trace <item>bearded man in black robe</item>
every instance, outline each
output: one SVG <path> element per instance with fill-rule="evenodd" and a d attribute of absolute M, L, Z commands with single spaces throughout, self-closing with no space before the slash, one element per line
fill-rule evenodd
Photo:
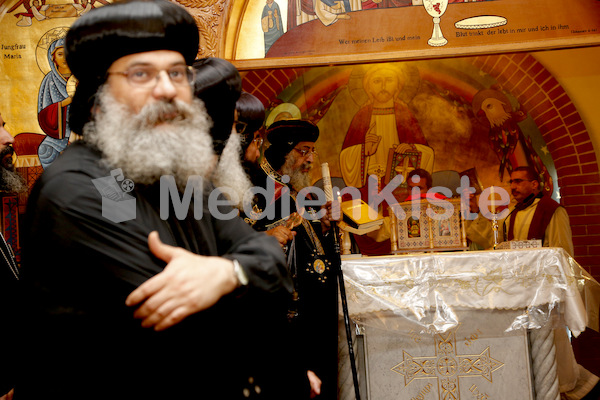
<path fill-rule="evenodd" d="M 278 242 L 249 228 L 212 188 L 209 182 L 217 163 L 204 104 L 192 94 L 194 75 L 191 65 L 198 52 L 199 36 L 193 17 L 181 6 L 165 0 L 126 0 L 92 10 L 74 22 L 66 37 L 67 64 L 79 82 L 70 110 L 69 123 L 73 131 L 83 134 L 83 141 L 73 143 L 41 176 L 32 191 L 26 214 L 22 275 L 26 299 L 20 361 L 22 366 L 15 390 L 15 399 L 193 399 L 286 398 L 278 390 L 286 386 L 283 372 L 278 388 L 265 383 L 273 381 L 258 356 L 269 350 L 267 339 L 271 329 L 261 328 L 263 322 L 285 321 L 286 307 L 292 286 Z"/>
<path fill-rule="evenodd" d="M 267 129 L 267 138 L 271 145 L 267 148 L 259 169 L 252 174 L 253 183 L 264 190 L 257 193 L 252 213 L 247 213 L 245 219 L 254 228 L 278 239 L 286 252 L 288 264 L 294 283 L 294 295 L 289 307 L 288 317 L 290 324 L 287 340 L 295 349 L 294 362 L 307 371 L 311 396 L 319 395 L 318 399 L 337 399 L 338 314 L 336 273 L 331 259 L 335 256 L 331 221 L 335 220 L 331 201 L 327 202 L 323 191 L 311 186 L 311 172 L 316 156 L 315 143 L 319 136 L 319 128 L 308 120 L 282 120 L 274 123 Z"/>

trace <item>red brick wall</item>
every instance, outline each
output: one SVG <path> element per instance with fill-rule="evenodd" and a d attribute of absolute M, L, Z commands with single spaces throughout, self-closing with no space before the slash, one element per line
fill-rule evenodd
<path fill-rule="evenodd" d="M 274 99 L 292 82 L 303 74 L 308 68 L 290 68 L 288 69 L 269 70 L 266 74 L 264 71 L 258 71 L 242 72 L 243 84 L 243 90 L 252 94 L 259 98 L 267 108 L 278 105 L 270 103 Z"/>

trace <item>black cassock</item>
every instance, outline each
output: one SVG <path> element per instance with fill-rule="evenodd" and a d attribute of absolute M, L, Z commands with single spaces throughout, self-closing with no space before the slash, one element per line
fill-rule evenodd
<path fill-rule="evenodd" d="M 253 207 L 253 215 L 245 215 L 245 221 L 258 231 L 265 231 L 280 225 L 293 226 L 296 233 L 293 241 L 288 243 L 285 249 L 289 268 L 294 281 L 296 300 L 291 303 L 289 309 L 290 331 L 286 338 L 296 353 L 292 355 L 306 369 L 314 371 L 323 382 L 320 399 L 337 399 L 338 331 L 338 300 L 336 274 L 332 267 L 332 258 L 334 254 L 332 234 L 323 235 L 321 223 L 318 218 L 319 206 L 305 203 L 306 218 L 299 218 L 296 206 L 297 194 L 284 183 L 282 176 L 271 167 L 267 160 L 262 161 L 259 172 L 253 174 L 253 183 L 257 186 L 266 189 L 266 193 L 257 193 Z M 312 203 L 319 203 L 314 198 Z"/>
<path fill-rule="evenodd" d="M 18 332 L 16 331 L 19 302 L 18 292 L 19 288 L 19 269 L 12 249 L 0 233 L 0 361 L 0 392 L 0 396 L 4 395 L 15 386 L 15 377 L 18 372 L 14 362 L 16 355 L 16 348 L 15 344 L 18 339 Z"/>
<path fill-rule="evenodd" d="M 168 220 L 160 219 L 160 188 L 158 183 L 152 186 L 125 186 L 135 201 L 135 219 L 116 223 L 102 216 L 103 198 L 91 181 L 111 176 L 111 171 L 100 162 L 100 153 L 83 143 L 73 143 L 40 177 L 30 196 L 26 215 L 22 273 L 26 302 L 22 313 L 25 317 L 23 339 L 20 346 L 21 375 L 16 388 L 16 399 L 216 399 L 255 398 L 288 398 L 284 391 L 294 391 L 294 384 L 287 381 L 284 349 L 276 348 L 273 340 L 285 324 L 287 307 L 293 289 L 283 254 L 275 239 L 254 231 L 238 217 L 228 220 L 220 220 L 212 216 L 207 205 L 207 192 L 202 196 L 203 208 L 202 219 L 195 219 L 193 195 L 186 218 L 177 217 L 171 200 Z M 212 308 L 190 316 L 175 326 L 160 332 L 141 327 L 141 321 L 133 318 L 134 309 L 125 306 L 127 295 L 145 281 L 163 270 L 165 263 L 152 255 L 148 248 L 147 236 L 155 229 L 164 243 L 181 247 L 197 254 L 238 259 L 250 282 L 245 291 L 225 296 Z M 223 215 L 231 209 L 221 206 Z M 105 202 L 105 209 L 115 203 Z"/>

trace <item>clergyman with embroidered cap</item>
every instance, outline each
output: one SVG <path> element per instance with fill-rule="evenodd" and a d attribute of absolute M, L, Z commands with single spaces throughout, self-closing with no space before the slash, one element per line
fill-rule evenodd
<path fill-rule="evenodd" d="M 288 341 L 292 341 L 297 349 L 297 359 L 293 361 L 307 371 L 310 395 L 321 395 L 317 398 L 330 399 L 337 397 L 337 339 L 338 315 L 336 274 L 332 267 L 333 239 L 331 224 L 333 217 L 331 202 L 326 202 L 323 197 L 321 206 L 307 205 L 303 212 L 295 207 L 301 190 L 311 186 L 311 171 L 317 156 L 315 144 L 319 136 L 319 128 L 308 120 L 280 120 L 270 125 L 267 131 L 267 139 L 270 143 L 260 167 L 262 174 L 253 175 L 253 185 L 263 188 L 274 187 L 275 191 L 267 192 L 267 196 L 273 194 L 273 198 L 256 195 L 255 211 L 265 214 L 255 220 L 247 216 L 246 220 L 257 230 L 278 237 L 279 242 L 284 242 L 289 268 L 293 278 L 295 291 L 289 308 L 290 334 Z M 315 203 L 319 200 L 309 193 L 307 197 Z M 266 207 L 275 207 L 271 218 Z"/>

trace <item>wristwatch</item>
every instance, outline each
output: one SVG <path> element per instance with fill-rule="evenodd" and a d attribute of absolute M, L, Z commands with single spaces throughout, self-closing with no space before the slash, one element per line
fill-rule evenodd
<path fill-rule="evenodd" d="M 247 276 L 245 272 L 238 261 L 235 259 L 232 260 L 234 267 L 234 272 L 238 280 L 239 284 L 239 286 L 247 286 L 249 281 Z"/>

